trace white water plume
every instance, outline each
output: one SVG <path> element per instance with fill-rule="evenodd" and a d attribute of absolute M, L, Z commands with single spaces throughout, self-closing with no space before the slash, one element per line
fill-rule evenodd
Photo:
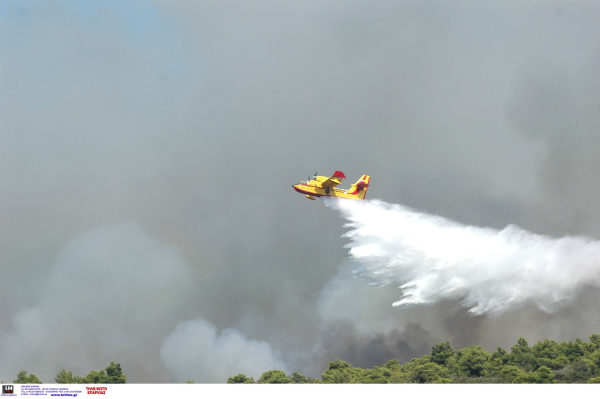
<path fill-rule="evenodd" d="M 462 299 L 462 303 L 471 313 L 496 315 L 515 310 L 532 303 L 547 312 L 551 312 L 569 302 L 584 285 L 600 286 L 600 242 L 587 237 L 571 237 L 555 238 L 531 233 L 512 224 L 501 230 L 463 225 L 445 218 L 418 212 L 404 206 L 388 204 L 378 200 L 350 201 L 326 199 L 326 205 L 339 210 L 348 221 L 349 231 L 343 235 L 352 241 L 347 245 L 350 257 L 360 265 L 354 274 L 371 280 L 373 285 L 382 286 L 398 283 L 403 295 L 393 306 L 407 306 L 431 304 L 447 300 Z"/>

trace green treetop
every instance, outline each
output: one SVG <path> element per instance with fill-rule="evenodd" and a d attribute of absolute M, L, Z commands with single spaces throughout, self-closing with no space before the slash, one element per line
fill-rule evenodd
<path fill-rule="evenodd" d="M 260 384 L 276 384 L 291 383 L 291 381 L 284 371 L 278 370 L 270 370 L 263 373 L 257 382 Z"/>
<path fill-rule="evenodd" d="M 74 376 L 72 371 L 67 372 L 64 368 L 56 375 L 55 379 L 56 383 L 63 384 L 82 383 L 83 378 L 79 376 L 75 375 Z"/>
<path fill-rule="evenodd" d="M 99 371 L 91 371 L 84 377 L 73 376 L 71 372 L 64 372 L 63 374 L 64 369 L 58 374 L 55 380 L 59 383 L 59 379 L 66 381 L 65 383 L 79 383 L 98 384 L 121 383 L 126 383 L 126 377 L 122 372 L 121 365 L 118 363 L 110 362 L 110 365 L 103 370 Z M 73 380 L 69 381 L 70 377 Z"/>
<path fill-rule="evenodd" d="M 446 341 L 433 346 L 432 345 L 431 352 L 431 361 L 440 365 L 445 365 L 448 359 L 453 356 L 455 352 L 451 345 Z"/>
<path fill-rule="evenodd" d="M 478 377 L 483 376 L 486 363 L 490 357 L 489 353 L 479 346 L 469 346 L 462 349 L 457 352 L 459 370 L 463 373 L 470 377 Z"/>
<path fill-rule="evenodd" d="M 42 384 L 42 381 L 39 380 L 38 377 L 33 374 L 27 375 L 27 371 L 25 370 L 21 370 L 17 375 L 17 379 L 13 380 L 13 383 L 22 384 Z"/>
<path fill-rule="evenodd" d="M 228 378 L 227 381 L 228 384 L 242 384 L 255 383 L 253 377 L 247 377 L 243 374 L 238 374 L 238 375 L 231 377 Z"/>

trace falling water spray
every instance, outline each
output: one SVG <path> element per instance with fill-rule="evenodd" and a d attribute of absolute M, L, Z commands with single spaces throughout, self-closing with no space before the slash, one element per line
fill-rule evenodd
<path fill-rule="evenodd" d="M 547 312 L 551 312 L 570 302 L 585 285 L 600 286 L 600 242 L 587 237 L 575 236 L 556 238 L 531 233 L 512 224 L 501 230 L 463 225 L 445 218 L 418 212 L 404 206 L 388 204 L 378 200 L 355 201 L 326 199 L 327 206 L 337 209 L 348 222 L 345 226 L 351 229 L 342 236 L 351 240 L 348 245 L 350 258 L 358 264 L 354 275 L 371 280 L 371 284 L 377 286 L 398 285 L 401 291 L 400 297 L 393 305 L 402 307 L 432 304 L 449 300 L 462 300 L 462 305 L 475 315 L 487 314 L 496 316 L 532 304 Z"/>

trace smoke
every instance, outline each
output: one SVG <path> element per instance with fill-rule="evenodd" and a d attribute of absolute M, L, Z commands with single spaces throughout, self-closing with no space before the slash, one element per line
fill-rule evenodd
<path fill-rule="evenodd" d="M 288 370 L 281 358 L 278 351 L 273 350 L 267 342 L 252 340 L 247 338 L 236 329 L 228 328 L 217 334 L 217 328 L 211 323 L 203 319 L 180 322 L 174 330 L 164 341 L 160 350 L 161 361 L 172 375 L 175 381 L 181 382 L 191 380 L 206 383 L 223 383 L 230 377 L 241 373 L 258 379 L 263 372 L 272 369 Z"/>
<path fill-rule="evenodd" d="M 338 209 L 349 222 L 345 225 L 352 229 L 343 235 L 351 240 L 349 255 L 361 265 L 355 272 L 357 276 L 370 279 L 374 285 L 383 286 L 399 284 L 403 296 L 392 305 L 403 307 L 434 304 L 444 301 L 462 299 L 462 305 L 475 315 L 489 314 L 495 316 L 533 304 L 545 312 L 553 312 L 571 301 L 585 285 L 599 285 L 600 267 L 600 243 L 585 237 L 565 237 L 557 239 L 528 232 L 512 224 L 501 230 L 463 225 L 441 217 L 420 213 L 399 205 L 392 205 L 377 200 L 360 202 L 327 200 L 327 205 Z"/>
<path fill-rule="evenodd" d="M 181 310 L 193 297 L 195 276 L 178 248 L 161 242 L 147 233 L 137 222 L 127 221 L 94 229 L 71 240 L 62 250 L 47 276 L 40 276 L 37 299 L 30 307 L 15 313 L 8 332 L 0 337 L 0 373 L 6 381 L 20 369 L 26 369 L 36 374 L 45 382 L 52 382 L 55 375 L 63 367 L 80 375 L 103 368 L 111 361 L 120 362 L 129 380 L 170 381 L 169 374 L 175 381 L 225 382 L 228 377 L 241 373 L 258 378 L 264 371 L 274 368 L 288 370 L 277 351 L 272 349 L 268 343 L 249 339 L 236 329 L 223 329 L 219 335 L 215 326 L 203 319 L 177 323 L 187 315 Z"/>
<path fill-rule="evenodd" d="M 11 321 L 12 329 L 0 338 L 0 374 L 5 381 L 22 368 L 33 372 L 45 382 L 51 382 L 58 371 L 63 367 L 79 375 L 106 367 L 110 361 L 120 362 L 129 378 L 135 381 L 149 375 L 156 379 L 162 379 L 165 372 L 158 359 L 157 348 L 161 340 L 173 327 L 181 316 L 180 310 L 188 298 L 192 287 L 193 274 L 177 248 L 162 243 L 150 236 L 136 222 L 123 222 L 118 224 L 96 228 L 71 240 L 60 253 L 48 276 L 39 276 L 45 281 L 37 290 L 37 301 L 29 307 L 16 313 Z"/>
<path fill-rule="evenodd" d="M 366 333 L 357 328 L 355 323 L 348 320 L 336 320 L 334 321 L 326 321 L 313 350 L 314 354 L 312 359 L 314 369 L 313 373 L 317 375 L 327 368 L 327 363 L 335 359 L 342 359 L 349 362 L 357 367 L 371 367 L 384 364 L 391 359 L 397 359 L 403 363 L 429 352 L 432 345 L 436 343 L 429 332 L 418 323 L 408 323 L 404 328 L 395 328 L 388 332 L 381 331 L 370 333 Z"/>

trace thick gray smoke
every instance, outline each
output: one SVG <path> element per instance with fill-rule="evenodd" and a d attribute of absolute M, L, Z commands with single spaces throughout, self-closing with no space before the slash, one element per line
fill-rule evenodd
<path fill-rule="evenodd" d="M 158 360 L 157 348 L 162 339 L 173 327 L 181 315 L 181 311 L 193 288 L 193 273 L 177 248 L 162 243 L 149 235 L 136 222 L 123 222 L 118 224 L 100 227 L 71 240 L 60 253 L 44 282 L 36 290 L 37 298 L 32 305 L 18 312 L 11 320 L 11 330 L 0 337 L 0 375 L 7 379 L 18 370 L 25 369 L 35 373 L 45 382 L 52 382 L 55 375 L 63 367 L 79 375 L 106 367 L 111 362 L 126 358 L 130 376 L 135 379 L 147 374 L 166 375 Z"/>
<path fill-rule="evenodd" d="M 39 289 L 37 301 L 30 307 L 17 313 L 12 320 L 12 330 L 0 338 L 1 375 L 10 376 L 17 369 L 31 369 L 31 365 L 43 360 L 35 369 L 35 373 L 45 382 L 52 382 L 57 371 L 64 367 L 80 375 L 105 367 L 109 362 L 126 358 L 127 375 L 135 381 L 145 374 L 171 376 L 174 381 L 225 382 L 229 376 L 241 373 L 257 378 L 267 369 L 288 369 L 281 359 L 281 355 L 267 343 L 249 339 L 235 329 L 226 329 L 217 334 L 216 326 L 203 319 L 180 323 L 172 330 L 181 315 L 180 309 L 190 300 L 195 280 L 194 275 L 177 248 L 163 244 L 149 235 L 136 222 L 124 222 L 117 224 L 98 228 L 79 236 L 68 243 L 59 256 L 50 275 Z M 156 349 L 162 341 L 160 352 Z"/>
<path fill-rule="evenodd" d="M 327 204 L 339 210 L 348 221 L 346 227 L 352 229 L 343 235 L 350 239 L 350 257 L 362 266 L 356 273 L 371 280 L 373 284 L 381 286 L 399 284 L 403 297 L 395 302 L 394 306 L 428 305 L 444 301 L 461 299 L 463 305 L 476 315 L 486 314 L 497 315 L 533 304 L 543 310 L 550 312 L 570 302 L 585 285 L 599 286 L 600 278 L 600 242 L 584 237 L 567 237 L 556 239 L 531 233 L 512 225 L 500 230 L 463 225 L 441 217 L 418 212 L 406 207 L 388 204 L 378 200 L 350 201 L 326 199 Z"/>
<path fill-rule="evenodd" d="M 183 382 L 191 380 L 206 383 L 224 383 L 228 377 L 242 373 L 257 380 L 263 372 L 273 369 L 289 371 L 278 351 L 274 351 L 268 343 L 249 339 L 235 329 L 230 328 L 222 330 L 219 334 L 214 325 L 206 320 L 201 319 L 179 323 L 173 333 L 166 337 L 160 351 L 161 360 L 176 381 Z"/>

